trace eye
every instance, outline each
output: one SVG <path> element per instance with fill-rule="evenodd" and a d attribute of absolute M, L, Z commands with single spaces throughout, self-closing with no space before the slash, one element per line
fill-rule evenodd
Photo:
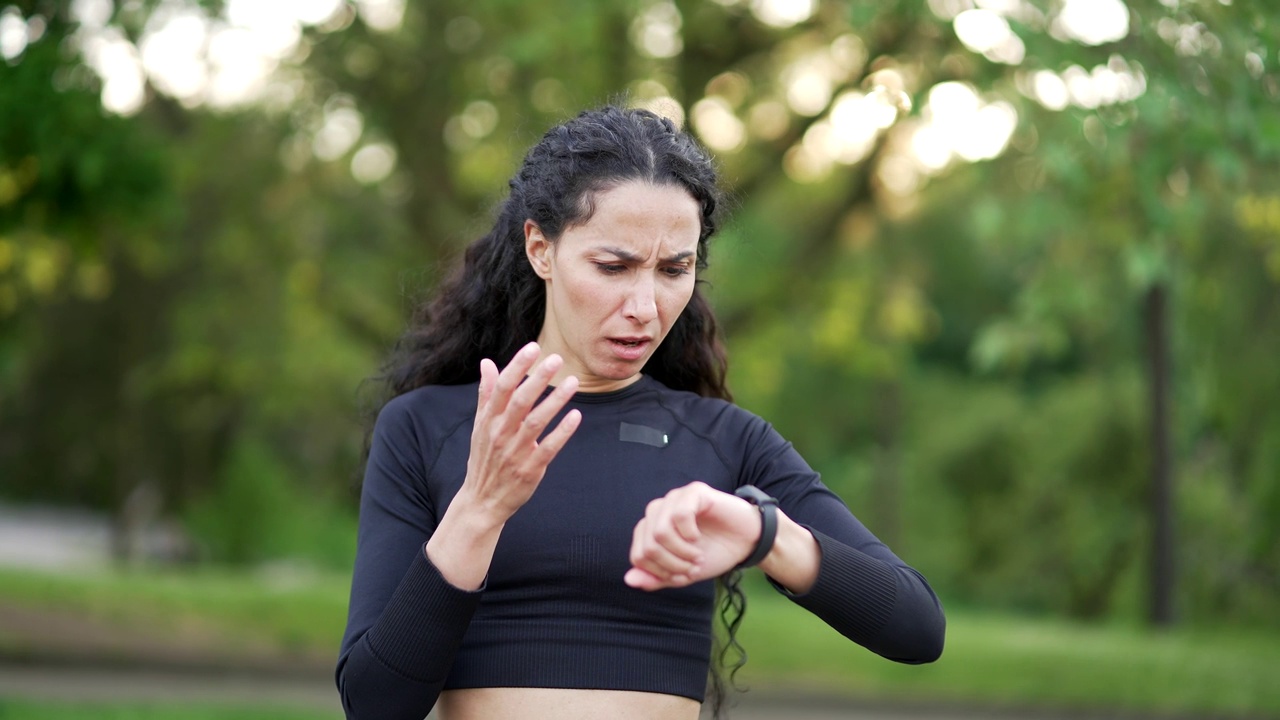
<path fill-rule="evenodd" d="M 676 265 L 674 266 L 667 266 L 662 269 L 663 273 L 672 278 L 677 278 L 689 274 L 689 270 L 686 266 Z"/>
<path fill-rule="evenodd" d="M 609 275 L 614 275 L 619 274 L 625 271 L 626 267 L 621 264 L 596 263 L 597 268 L 603 273 Z"/>

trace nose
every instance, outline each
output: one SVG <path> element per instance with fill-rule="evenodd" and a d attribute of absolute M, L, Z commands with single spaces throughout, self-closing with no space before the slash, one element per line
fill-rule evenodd
<path fill-rule="evenodd" d="M 624 314 L 629 318 L 642 325 L 646 325 L 657 318 L 656 296 L 653 278 L 647 273 L 637 273 L 637 277 L 628 294 L 624 307 Z"/>

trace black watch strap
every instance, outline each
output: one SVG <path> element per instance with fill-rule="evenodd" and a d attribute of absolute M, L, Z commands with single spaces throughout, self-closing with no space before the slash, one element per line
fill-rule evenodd
<path fill-rule="evenodd" d="M 747 558 L 733 569 L 738 570 L 752 567 L 760 563 L 770 552 L 775 542 L 778 524 L 777 515 L 777 499 L 768 495 L 753 485 L 745 485 L 735 490 L 735 495 L 757 506 L 761 516 L 761 533 L 755 548 Z"/>

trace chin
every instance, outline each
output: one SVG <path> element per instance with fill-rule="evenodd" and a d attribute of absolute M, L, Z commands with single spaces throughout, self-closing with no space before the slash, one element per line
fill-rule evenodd
<path fill-rule="evenodd" d="M 633 367 L 619 367 L 612 364 L 594 373 L 597 377 L 613 381 L 620 381 L 627 380 L 639 374 L 645 363 L 638 363 Z"/>
<path fill-rule="evenodd" d="M 621 381 L 630 379 L 640 374 L 642 370 L 648 362 L 651 355 L 631 362 L 627 362 L 614 359 L 603 360 L 590 370 L 599 378 L 615 381 Z"/>

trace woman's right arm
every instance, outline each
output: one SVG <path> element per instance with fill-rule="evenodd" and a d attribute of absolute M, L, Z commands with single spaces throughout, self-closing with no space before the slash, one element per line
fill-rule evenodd
<path fill-rule="evenodd" d="M 465 482 L 439 521 L 426 491 L 424 457 L 408 407 L 393 400 L 380 414 L 373 436 L 362 494 L 359 535 L 347 630 L 335 675 L 346 716 L 352 720 L 367 718 L 421 720 L 434 706 L 480 597 L 496 543 L 506 519 L 522 506 L 536 488 L 548 464 L 576 428 L 580 415 L 572 411 L 539 443 L 536 438 L 577 389 L 572 378 L 540 404 L 536 401 L 561 363 L 556 355 L 546 360 L 521 384 L 538 356 L 536 344 L 518 354 L 500 374 L 491 361 L 484 360 Z"/>

